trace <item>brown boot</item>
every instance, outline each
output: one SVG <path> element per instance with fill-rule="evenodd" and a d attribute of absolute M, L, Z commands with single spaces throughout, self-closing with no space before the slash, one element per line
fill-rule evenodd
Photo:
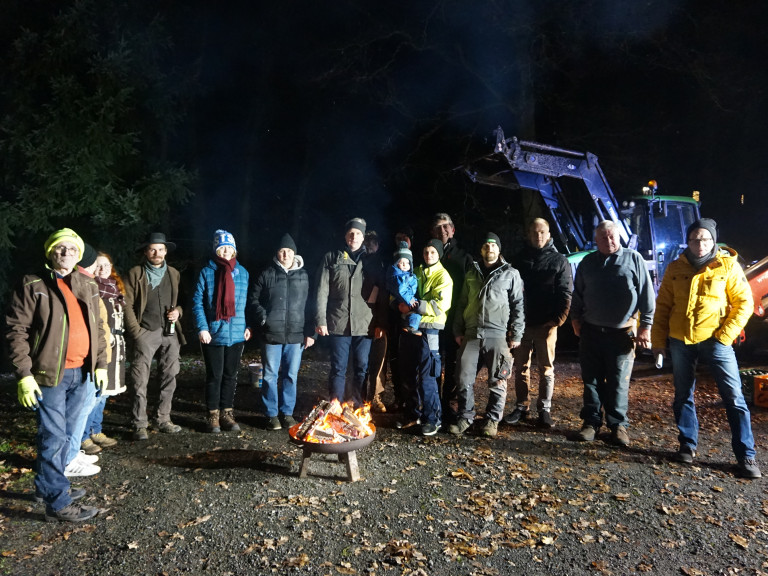
<path fill-rule="evenodd" d="M 207 431 L 216 434 L 221 432 L 219 420 L 219 410 L 210 410 L 206 419 Z"/>
<path fill-rule="evenodd" d="M 221 419 L 221 428 L 226 431 L 232 431 L 239 432 L 241 429 L 235 420 L 232 408 L 222 410 Z"/>

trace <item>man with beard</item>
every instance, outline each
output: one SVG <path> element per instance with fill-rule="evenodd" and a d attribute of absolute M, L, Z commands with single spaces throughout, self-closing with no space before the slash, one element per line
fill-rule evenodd
<path fill-rule="evenodd" d="M 127 332 L 133 343 L 133 360 L 131 364 L 131 377 L 134 393 L 133 416 L 134 440 L 148 441 L 147 390 L 152 359 L 158 354 L 157 366 L 160 383 L 160 395 L 156 422 L 158 430 L 165 433 L 178 433 L 182 428 L 173 423 L 170 416 L 177 375 L 180 367 L 179 360 L 180 347 L 185 341 L 179 322 L 182 314 L 179 295 L 180 273 L 165 262 L 167 253 L 175 249 L 175 243 L 166 241 L 166 234 L 155 232 L 137 249 L 143 251 L 145 258 L 144 263 L 131 269 L 128 273 L 125 283 L 125 320 Z"/>
<path fill-rule="evenodd" d="M 477 373 L 478 359 L 482 359 L 488 370 L 489 397 L 482 434 L 489 437 L 496 436 L 499 422 L 502 417 L 506 401 L 507 380 L 511 373 L 512 361 L 509 350 L 519 347 L 525 325 L 524 316 L 523 283 L 519 273 L 500 255 L 500 239 L 496 234 L 488 232 L 481 250 L 482 261 L 473 263 L 473 268 L 466 275 L 453 326 L 454 335 L 459 348 L 457 363 L 459 372 L 458 389 L 458 421 L 449 427 L 449 432 L 459 436 L 472 426 L 475 416 L 475 404 L 474 387 Z"/>

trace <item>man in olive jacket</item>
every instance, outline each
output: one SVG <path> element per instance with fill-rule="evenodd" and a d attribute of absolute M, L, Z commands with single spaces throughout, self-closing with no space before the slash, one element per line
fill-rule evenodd
<path fill-rule="evenodd" d="M 99 513 L 97 508 L 79 505 L 74 502 L 86 494 L 83 488 L 72 488 L 64 473 L 70 438 L 84 404 L 91 380 L 103 390 L 107 382 L 106 336 L 100 316 L 99 289 L 94 280 L 74 271 L 83 254 L 84 242 L 73 230 L 64 228 L 50 235 L 44 246 L 49 263 L 41 274 L 25 276 L 13 295 L 6 318 L 10 355 L 18 380 L 18 399 L 24 407 L 36 409 L 38 418 L 37 459 L 35 486 L 37 494 L 46 504 L 46 520 L 74 522 L 86 521 Z"/>
<path fill-rule="evenodd" d="M 134 440 L 148 440 L 147 391 L 152 359 L 158 353 L 158 377 L 160 381 L 160 396 L 157 414 L 157 424 L 160 432 L 175 433 L 182 429 L 171 421 L 170 415 L 177 374 L 180 368 L 179 359 L 180 347 L 185 341 L 179 322 L 182 315 L 179 295 L 180 273 L 165 262 L 166 253 L 175 249 L 175 243 L 167 241 L 164 233 L 151 233 L 147 241 L 137 248 L 143 251 L 145 259 L 142 264 L 131 269 L 125 278 L 125 319 L 126 329 L 134 348 L 130 376 L 134 392 L 133 416 Z"/>
<path fill-rule="evenodd" d="M 357 407 L 362 406 L 365 395 L 365 382 L 372 335 L 379 338 L 383 330 L 375 325 L 374 310 L 382 298 L 378 298 L 375 277 L 366 267 L 368 260 L 363 257 L 365 250 L 363 245 L 366 223 L 362 218 L 353 218 L 346 223 L 345 230 L 346 247 L 325 254 L 317 274 L 315 330 L 319 336 L 330 336 L 331 351 L 329 381 L 329 398 L 350 401 Z M 346 386 L 346 373 L 350 354 L 353 362 L 353 379 L 350 386 Z"/>

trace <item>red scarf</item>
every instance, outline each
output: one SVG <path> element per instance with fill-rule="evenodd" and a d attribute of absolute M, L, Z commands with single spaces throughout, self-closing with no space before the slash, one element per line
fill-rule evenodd
<path fill-rule="evenodd" d="M 215 282 L 213 299 L 216 307 L 216 320 L 228 320 L 235 315 L 235 291 L 234 280 L 232 274 L 236 264 L 236 258 L 227 261 L 215 254 L 214 260 L 217 264 L 217 268 L 215 274 Z"/>

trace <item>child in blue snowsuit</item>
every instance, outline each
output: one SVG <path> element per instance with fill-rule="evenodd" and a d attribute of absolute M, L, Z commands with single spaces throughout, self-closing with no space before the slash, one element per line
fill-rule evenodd
<path fill-rule="evenodd" d="M 393 255 L 395 262 L 390 269 L 386 281 L 386 287 L 393 299 L 408 306 L 415 304 L 418 290 L 418 280 L 413 271 L 413 256 L 406 242 L 400 242 L 399 248 Z M 422 316 L 414 312 L 401 315 L 406 325 L 403 329 L 413 334 L 420 335 L 419 326 Z"/>

